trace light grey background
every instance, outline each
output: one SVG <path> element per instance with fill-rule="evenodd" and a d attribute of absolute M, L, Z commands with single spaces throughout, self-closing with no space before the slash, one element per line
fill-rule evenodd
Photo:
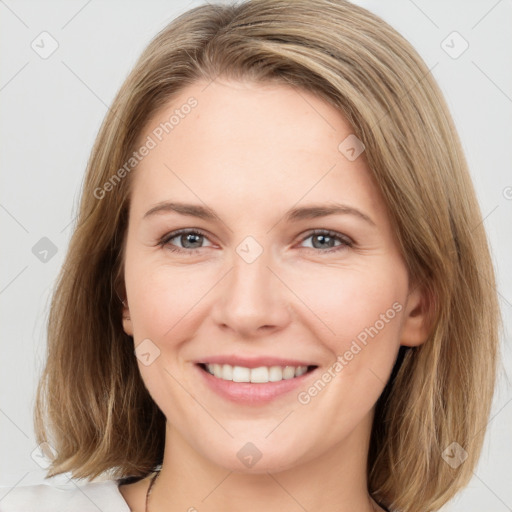
<path fill-rule="evenodd" d="M 0 129 L 1 159 L 0 220 L 2 239 L 0 274 L 1 339 L 0 380 L 0 486 L 24 485 L 43 482 L 44 472 L 31 455 L 36 446 L 32 424 L 34 393 L 45 352 L 45 330 L 50 294 L 66 251 L 87 159 L 101 122 L 120 85 L 150 39 L 175 16 L 201 3 L 197 1 L 46 1 L 0 0 L 0 100 L 1 108 Z M 412 42 L 427 63 L 446 96 L 465 148 L 489 236 L 499 281 L 500 302 L 504 320 L 503 355 L 502 372 L 482 457 L 469 486 L 444 511 L 499 512 L 512 510 L 512 439 L 511 342 L 512 322 L 512 164 L 512 0 L 434 1 L 421 0 L 361 1 L 356 2 L 381 16 Z M 57 251 L 55 255 L 32 249 L 44 236 L 51 240 Z M 44 59 L 39 54 L 51 50 L 52 38 L 59 44 L 54 53 Z M 464 46 L 470 46 L 456 58 Z M 52 36 L 40 35 L 44 30 Z"/>

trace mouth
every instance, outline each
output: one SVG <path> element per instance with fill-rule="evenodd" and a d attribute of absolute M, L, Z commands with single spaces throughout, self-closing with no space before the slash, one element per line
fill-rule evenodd
<path fill-rule="evenodd" d="M 306 388 L 318 369 L 318 365 L 307 365 L 301 364 L 291 365 L 292 361 L 286 361 L 290 364 L 275 364 L 277 361 L 266 360 L 271 366 L 263 366 L 263 362 L 253 360 L 246 362 L 247 366 L 242 366 L 220 362 L 215 363 L 207 362 L 196 362 L 195 366 L 201 380 L 208 389 L 222 399 L 235 404 L 255 407 L 264 406 L 279 398 L 283 400 L 294 400 L 292 392 L 301 387 Z"/>
<path fill-rule="evenodd" d="M 211 363 L 198 363 L 198 365 L 203 371 L 220 380 L 238 383 L 245 383 L 262 384 L 278 382 L 286 380 L 296 379 L 316 369 L 317 365 L 303 365 L 293 366 L 289 365 L 281 366 L 277 365 L 269 366 L 261 366 L 252 368 L 227 364 Z"/>

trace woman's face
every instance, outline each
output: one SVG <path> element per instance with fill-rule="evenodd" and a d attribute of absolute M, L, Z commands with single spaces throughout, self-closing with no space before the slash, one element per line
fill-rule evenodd
<path fill-rule="evenodd" d="M 353 446 L 354 439 L 367 439 L 375 404 L 390 375 L 400 345 L 416 345 L 423 341 L 419 290 L 410 290 L 407 272 L 397 246 L 389 216 L 368 169 L 364 151 L 352 134 L 352 129 L 336 109 L 314 95 L 282 85 L 261 85 L 218 80 L 212 83 L 196 82 L 155 115 L 140 138 L 140 164 L 130 177 L 133 181 L 125 257 L 125 279 L 129 319 L 124 319 L 124 331 L 133 336 L 141 375 L 149 392 L 168 420 L 168 428 L 206 459 L 231 470 L 260 472 L 292 467 L 343 447 Z M 214 377 L 200 363 L 213 365 Z"/>

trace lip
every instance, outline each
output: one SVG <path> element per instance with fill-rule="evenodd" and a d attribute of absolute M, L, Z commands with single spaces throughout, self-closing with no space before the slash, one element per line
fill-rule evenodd
<path fill-rule="evenodd" d="M 197 363 L 194 366 L 199 374 L 198 377 L 204 380 L 205 384 L 218 395 L 227 400 L 240 405 L 263 405 L 268 403 L 279 397 L 281 397 L 302 386 L 305 386 L 305 381 L 309 379 L 312 374 L 316 373 L 317 367 L 300 376 L 275 382 L 261 383 L 242 383 L 223 380 L 212 375 Z M 288 366 L 302 366 L 299 364 L 292 364 Z M 259 365 L 247 366 L 253 368 Z M 267 366 L 265 363 L 258 366 Z M 242 364 L 234 364 L 240 366 L 245 366 Z M 212 358 L 208 361 L 213 363 Z M 281 364 L 275 364 L 276 367 Z"/>
<path fill-rule="evenodd" d="M 232 366 L 239 366 L 249 368 L 256 368 L 264 366 L 270 367 L 271 366 L 319 366 L 312 362 L 306 362 L 293 359 L 284 359 L 280 358 L 263 356 L 250 358 L 248 357 L 242 357 L 234 355 L 219 355 L 204 358 L 204 359 L 195 361 L 196 364 L 228 364 Z"/>

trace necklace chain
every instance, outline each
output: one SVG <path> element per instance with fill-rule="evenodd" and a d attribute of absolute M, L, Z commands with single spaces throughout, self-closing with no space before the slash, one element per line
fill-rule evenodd
<path fill-rule="evenodd" d="M 158 476 L 160 472 L 161 471 L 157 471 L 151 480 L 146 494 L 145 507 L 145 512 L 148 512 L 148 503 L 149 497 L 151 493 L 151 490 L 155 481 Z"/>

